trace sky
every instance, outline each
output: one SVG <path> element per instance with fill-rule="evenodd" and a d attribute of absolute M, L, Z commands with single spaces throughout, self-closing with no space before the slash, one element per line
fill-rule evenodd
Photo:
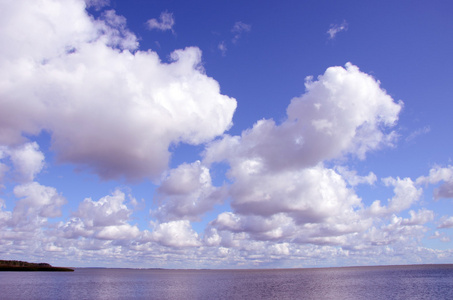
<path fill-rule="evenodd" d="M 452 154 L 453 4 L 449 1 L 277 1 L 17 0 L 0 0 L 0 258 L 76 267 L 191 268 L 285 268 L 440 263 L 453 263 L 453 171 Z"/>

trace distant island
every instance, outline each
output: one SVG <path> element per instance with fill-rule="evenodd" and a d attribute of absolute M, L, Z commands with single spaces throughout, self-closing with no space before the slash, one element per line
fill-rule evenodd
<path fill-rule="evenodd" d="M 8 260 L 0 260 L 0 271 L 48 271 L 53 272 L 57 271 L 69 272 L 73 272 L 74 270 L 70 268 L 60 267 L 54 267 L 47 263 L 31 263 L 22 261 Z"/>

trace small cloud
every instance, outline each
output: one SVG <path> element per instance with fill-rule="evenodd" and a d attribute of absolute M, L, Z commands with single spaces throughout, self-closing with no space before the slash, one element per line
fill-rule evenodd
<path fill-rule="evenodd" d="M 162 12 L 160 15 L 159 20 L 158 20 L 154 18 L 147 21 L 146 24 L 147 24 L 149 29 L 151 30 L 155 29 L 163 31 L 170 30 L 173 32 L 173 27 L 175 23 L 175 21 L 172 13 L 166 12 Z"/>
<path fill-rule="evenodd" d="M 234 24 L 234 25 L 231 31 L 231 32 L 235 34 L 232 40 L 233 43 L 236 43 L 239 39 L 241 36 L 243 32 L 250 32 L 251 30 L 251 25 L 243 23 L 244 22 L 238 21 Z"/>
<path fill-rule="evenodd" d="M 334 39 L 336 35 L 340 32 L 345 31 L 347 31 L 348 27 L 348 25 L 346 21 L 342 21 L 344 22 L 339 25 L 337 24 L 332 24 L 327 32 L 328 36 L 329 34 L 329 39 Z"/>
<path fill-rule="evenodd" d="M 377 176 L 372 172 L 368 172 L 370 173 L 366 176 L 361 176 L 357 175 L 357 172 L 353 170 L 350 170 L 346 167 L 342 166 L 338 166 L 334 168 L 350 185 L 354 187 L 360 184 L 363 184 L 374 185 L 377 179 Z"/>
<path fill-rule="evenodd" d="M 451 241 L 450 238 L 443 233 L 439 233 L 438 231 L 435 231 L 433 235 L 428 238 L 431 239 L 438 239 L 442 242 L 449 242 Z"/>
<path fill-rule="evenodd" d="M 226 41 L 223 41 L 218 44 L 218 48 L 221 52 L 223 57 L 224 56 L 226 55 L 227 48 L 225 42 Z"/>
<path fill-rule="evenodd" d="M 406 142 L 408 142 L 412 140 L 421 135 L 429 133 L 431 129 L 430 130 L 430 126 L 426 126 L 413 132 L 405 138 Z"/>
<path fill-rule="evenodd" d="M 444 183 L 434 190 L 434 198 L 435 200 L 453 198 L 453 181 L 449 181 Z"/>
<path fill-rule="evenodd" d="M 110 5 L 110 0 L 85 0 L 86 6 L 89 7 L 93 7 L 97 10 L 99 10 L 104 7 Z"/>
<path fill-rule="evenodd" d="M 444 217 L 441 218 L 440 223 L 437 228 L 440 229 L 453 228 L 453 217 L 448 217 L 448 218 L 444 216 Z"/>

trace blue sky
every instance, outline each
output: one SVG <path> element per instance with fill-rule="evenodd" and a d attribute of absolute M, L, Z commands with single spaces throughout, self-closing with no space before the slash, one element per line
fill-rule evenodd
<path fill-rule="evenodd" d="M 453 258 L 453 168 L 451 160 L 453 35 L 452 5 L 447 1 L 266 1 L 25 0 L 1 1 L 0 7 L 0 248 L 1 259 L 44 261 L 57 265 L 86 266 L 192 268 L 253 268 L 432 263 L 451 263 Z"/>

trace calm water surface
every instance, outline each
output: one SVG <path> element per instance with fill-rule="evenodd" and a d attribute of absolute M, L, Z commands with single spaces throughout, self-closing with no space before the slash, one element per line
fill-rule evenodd
<path fill-rule="evenodd" d="M 453 265 L 423 265 L 419 266 L 364 267 L 308 269 L 253 270 L 145 270 L 123 269 L 78 269 L 74 272 L 67 273 L 41 272 L 0 272 L 0 299 L 368 299 L 453 299 Z"/>

